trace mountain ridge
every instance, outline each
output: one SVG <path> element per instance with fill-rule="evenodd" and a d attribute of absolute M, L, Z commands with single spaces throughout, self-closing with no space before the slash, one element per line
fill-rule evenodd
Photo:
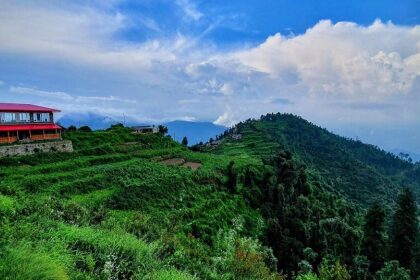
<path fill-rule="evenodd" d="M 356 201 L 365 206 L 377 200 L 383 200 L 388 204 L 393 204 L 400 190 L 404 187 L 411 187 L 417 195 L 417 199 L 419 202 L 420 186 L 419 167 L 373 145 L 365 144 L 358 140 L 342 137 L 301 118 L 291 114 L 279 114 L 268 114 L 257 120 L 252 119 L 239 123 L 234 127 L 225 132 L 220 138 L 220 145 L 208 145 L 206 149 L 219 154 L 237 155 L 246 151 L 249 155 L 268 158 L 280 150 L 286 150 L 291 151 L 295 158 L 310 168 L 314 176 L 322 178 L 331 189 L 344 194 L 349 198 Z"/>

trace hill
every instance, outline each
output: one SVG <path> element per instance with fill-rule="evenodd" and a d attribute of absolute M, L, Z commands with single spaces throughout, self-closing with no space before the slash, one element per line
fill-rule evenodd
<path fill-rule="evenodd" d="M 291 279 L 298 274 L 303 279 L 334 279 L 365 278 L 370 275 L 368 259 L 361 254 L 363 237 L 364 210 L 334 190 L 327 172 L 321 174 L 312 166 L 301 164 L 305 159 L 282 148 L 275 129 L 280 120 L 247 121 L 226 133 L 218 146 L 212 146 L 212 153 L 195 152 L 161 134 L 135 135 L 121 125 L 98 131 L 66 131 L 62 137 L 73 141 L 75 153 L 39 153 L 32 156 L 0 158 L 0 279 L 251 279 Z M 291 118 L 301 125 L 303 120 L 286 115 Z M 413 182 L 418 173 L 412 172 L 410 176 Z M 406 163 L 400 161 L 401 169 L 406 168 Z"/>
<path fill-rule="evenodd" d="M 0 159 L 0 279 L 198 279 L 218 279 L 228 277 L 234 273 L 235 244 L 242 244 L 243 248 L 261 259 L 252 263 L 249 272 L 254 278 L 275 279 L 275 268 L 268 266 L 271 255 L 258 239 L 263 227 L 261 214 L 247 204 L 241 196 L 230 194 L 224 187 L 226 179 L 224 170 L 232 158 L 222 156 L 194 153 L 164 135 L 132 135 L 127 128 L 116 126 L 106 131 L 84 132 L 77 131 L 64 133 L 64 138 L 73 141 L 75 152 L 67 154 L 51 153 Z M 236 159 L 237 167 L 262 165 L 260 161 Z"/>
<path fill-rule="evenodd" d="M 321 180 L 333 192 L 344 195 L 361 205 L 366 206 L 375 201 L 380 201 L 387 205 L 393 205 L 400 190 L 404 187 L 410 187 L 420 199 L 420 167 L 382 150 L 375 146 L 366 144 L 359 141 L 338 136 L 299 117 L 288 114 L 268 114 L 257 120 L 250 120 L 240 123 L 223 134 L 217 144 L 205 149 L 217 154 L 236 156 L 247 154 L 258 157 L 267 158 L 281 150 L 290 151 L 297 160 L 307 166 L 312 176 Z"/>

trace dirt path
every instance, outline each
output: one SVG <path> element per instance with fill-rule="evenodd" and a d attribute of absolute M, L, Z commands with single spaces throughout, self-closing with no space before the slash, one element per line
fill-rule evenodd
<path fill-rule="evenodd" d="M 185 159 L 181 158 L 171 158 L 169 159 L 168 159 L 160 161 L 160 163 L 170 166 L 179 166 L 192 169 L 194 171 L 199 169 L 202 165 L 201 163 L 195 162 L 187 162 Z"/>
<path fill-rule="evenodd" d="M 193 162 L 187 162 L 181 166 L 185 167 L 190 168 L 194 171 L 199 169 L 202 165 L 201 163 Z"/>

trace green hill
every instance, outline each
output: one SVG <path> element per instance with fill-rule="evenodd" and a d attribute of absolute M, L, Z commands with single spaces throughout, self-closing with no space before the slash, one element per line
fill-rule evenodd
<path fill-rule="evenodd" d="M 347 141 L 290 115 L 277 115 L 257 121 L 248 121 L 225 133 L 219 144 L 204 148 L 212 153 L 192 151 L 161 134 L 134 135 L 126 128 L 116 125 L 105 131 L 66 131 L 63 137 L 73 141 L 75 153 L 40 153 L 29 156 L 0 158 L 0 279 L 249 279 L 295 279 L 343 279 L 365 279 L 373 273 L 368 271 L 370 261 L 362 254 L 364 210 L 347 198 L 353 194 L 346 189 L 354 183 L 351 176 L 361 176 L 360 181 L 367 182 L 366 176 L 392 183 L 389 194 L 398 190 L 400 181 L 418 182 L 419 172 L 412 165 L 388 156 L 371 146 L 362 145 L 352 152 Z M 341 181 L 332 176 L 335 169 L 342 173 L 342 158 L 351 159 L 353 175 L 341 174 Z M 326 147 L 317 155 L 319 147 L 339 144 L 344 147 Z M 402 273 L 407 273 L 392 262 L 392 269 Z M 390 163 L 382 165 L 379 156 L 384 156 Z M 364 155 L 363 149 L 371 149 L 373 156 Z M 339 149 L 340 157 L 328 154 Z M 362 197 L 352 197 L 362 203 Z M 318 139 L 321 144 L 309 143 Z M 289 141 L 288 137 L 301 141 Z M 366 190 L 373 193 L 368 184 Z"/>
<path fill-rule="evenodd" d="M 235 274 L 232 261 L 235 257 L 235 248 L 240 245 L 261 260 L 252 263 L 248 269 L 255 278 L 276 279 L 273 269 L 267 266 L 264 260 L 270 258 L 269 251 L 258 240 L 264 225 L 261 215 L 256 209 L 252 209 L 241 196 L 231 194 L 223 187 L 226 180 L 224 172 L 231 157 L 194 153 L 163 135 L 133 135 L 127 129 L 117 126 L 107 131 L 87 132 L 65 132 L 64 137 L 73 141 L 75 152 L 70 154 L 36 154 L 32 156 L 13 157 L 0 159 L 0 279 L 216 279 Z M 259 166 L 261 161 L 236 159 L 237 166 Z M 167 164 L 173 159 L 182 159 L 186 166 L 171 166 Z M 200 166 L 198 170 L 187 168 L 190 163 Z"/>
<path fill-rule="evenodd" d="M 323 182 L 333 192 L 344 195 L 361 205 L 366 206 L 375 201 L 380 201 L 387 205 L 393 205 L 400 190 L 404 187 L 410 187 L 417 195 L 420 200 L 420 166 L 401 159 L 372 145 L 368 145 L 358 141 L 338 136 L 299 117 L 288 114 L 268 114 L 257 120 L 250 120 L 240 123 L 225 133 L 215 144 L 206 149 L 216 154 L 239 156 L 246 154 L 257 157 L 268 158 L 280 150 L 290 151 L 297 160 L 307 166 L 312 176 Z"/>

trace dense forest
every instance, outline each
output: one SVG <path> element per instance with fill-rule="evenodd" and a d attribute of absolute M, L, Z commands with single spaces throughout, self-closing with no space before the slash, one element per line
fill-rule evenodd
<path fill-rule="evenodd" d="M 285 150 L 291 152 L 296 160 L 305 165 L 312 176 L 319 180 L 333 192 L 343 195 L 360 205 L 365 207 L 376 201 L 382 201 L 385 207 L 393 205 L 402 187 L 409 187 L 415 194 L 420 204 L 420 164 L 414 164 L 405 158 L 401 158 L 393 154 L 384 151 L 375 146 L 365 144 L 360 141 L 341 137 L 315 125 L 297 116 L 277 113 L 264 115 L 258 120 L 251 119 L 240 123 L 217 138 L 221 145 L 212 145 L 209 150 L 213 153 L 236 156 L 243 154 L 247 154 L 263 158 L 271 155 L 279 150 Z M 238 141 L 236 135 L 241 137 Z"/>
<path fill-rule="evenodd" d="M 72 127 L 65 132 L 64 138 L 74 141 L 75 153 L 39 153 L 35 155 L 0 159 L 0 279 L 296 279 L 303 280 L 322 279 L 416 279 L 419 275 L 419 231 L 418 222 L 419 166 L 357 141 L 341 138 L 292 115 L 272 114 L 237 125 L 209 143 L 188 148 L 188 139 L 178 144 L 165 135 L 164 127 L 159 134 L 134 135 L 120 124 L 103 131 L 92 131 L 86 127 L 78 129 Z"/>

